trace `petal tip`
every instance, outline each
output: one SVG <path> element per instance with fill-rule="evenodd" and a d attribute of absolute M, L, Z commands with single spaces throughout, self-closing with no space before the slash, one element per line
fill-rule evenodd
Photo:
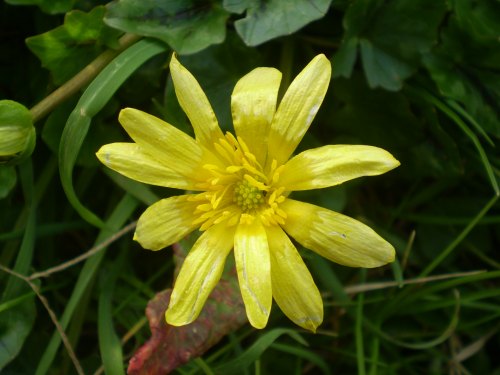
<path fill-rule="evenodd" d="M 177 53 L 175 52 L 173 52 L 171 57 L 170 64 L 170 70 L 173 67 L 177 68 L 178 65 L 180 65 L 180 63 L 177 58 Z"/>
<path fill-rule="evenodd" d="M 318 327 L 322 324 L 323 320 L 323 314 L 322 309 L 319 315 L 313 315 L 315 314 L 305 316 L 295 317 L 289 316 L 286 314 L 294 323 L 303 328 L 312 332 L 312 333 L 316 333 Z"/>
<path fill-rule="evenodd" d="M 133 240 L 139 243 L 141 247 L 147 250 L 157 251 L 163 248 L 162 246 L 155 242 L 149 241 L 142 236 L 138 235 L 138 232 L 136 231 L 133 236 Z"/>
<path fill-rule="evenodd" d="M 106 146 L 107 145 L 103 145 L 95 154 L 96 156 L 102 164 L 108 165 L 109 155 L 109 154 L 104 151 L 104 149 Z"/>
<path fill-rule="evenodd" d="M 318 326 L 321 325 L 322 321 L 322 319 L 320 320 L 315 320 L 311 318 L 308 318 L 301 326 L 305 329 L 306 329 L 312 332 L 312 333 L 316 333 Z"/>
<path fill-rule="evenodd" d="M 388 255 L 386 264 L 394 262 L 396 258 L 396 253 L 394 248 L 391 244 L 390 246 L 389 253 Z"/>
<path fill-rule="evenodd" d="M 142 111 L 136 109 L 127 107 L 128 108 L 124 108 L 119 112 L 118 119 L 119 123 L 123 125 L 126 122 L 132 118 L 138 116 L 136 115 Z"/>
<path fill-rule="evenodd" d="M 192 322 L 186 319 L 181 319 L 184 317 L 180 316 L 177 316 L 173 313 L 171 308 L 170 307 L 166 309 L 165 315 L 165 319 L 166 323 L 172 326 L 176 326 L 177 327 L 186 325 Z"/>
<path fill-rule="evenodd" d="M 395 169 L 401 165 L 400 161 L 395 158 L 391 154 L 391 158 L 389 163 L 388 161 L 388 167 L 390 168 L 389 170 Z"/>
<path fill-rule="evenodd" d="M 265 318 L 267 319 L 252 319 L 249 317 L 248 316 L 250 324 L 255 328 L 258 329 L 264 329 L 266 326 L 268 321 L 268 317 Z"/>
<path fill-rule="evenodd" d="M 317 64 L 322 65 L 322 67 L 329 70 L 329 73 L 331 73 L 331 63 L 329 59 L 323 54 L 319 54 L 313 58 L 310 63 L 311 65 L 314 64 L 314 65 Z"/>
<path fill-rule="evenodd" d="M 396 257 L 396 253 L 394 247 L 388 242 L 386 242 L 386 246 L 380 252 L 377 260 L 374 259 L 373 265 L 371 266 L 364 266 L 362 267 L 368 268 L 372 268 L 381 267 L 386 265 L 395 261 Z"/>

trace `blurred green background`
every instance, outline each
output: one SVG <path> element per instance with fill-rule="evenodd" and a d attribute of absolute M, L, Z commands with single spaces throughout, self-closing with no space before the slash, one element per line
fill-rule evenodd
<path fill-rule="evenodd" d="M 20 135 L 36 133 L 36 145 L 25 144 L 14 154 L 0 154 L 0 366 L 1 374 L 121 374 L 128 373 L 225 374 L 500 374 L 500 265 L 499 154 L 496 147 L 500 134 L 500 1 L 494 0 L 201 0 L 158 1 L 152 0 L 5 0 L 0 3 L 0 127 L 13 126 Z M 171 286 L 176 262 L 170 249 L 149 253 L 132 241 L 133 223 L 148 204 L 180 192 L 142 185 L 106 170 L 94 156 L 102 144 L 128 140 L 116 118 L 121 107 L 134 107 L 153 114 L 190 133 L 190 126 L 176 99 L 167 65 L 173 50 L 203 86 L 224 130 L 231 130 L 230 95 L 237 80 L 256 66 L 273 66 L 284 72 L 281 95 L 296 74 L 319 52 L 332 60 L 333 76 L 325 101 L 298 151 L 326 144 L 363 144 L 383 147 L 401 161 L 401 167 L 383 176 L 359 179 L 334 188 L 298 193 L 294 197 L 342 212 L 368 224 L 395 246 L 399 258 L 391 266 L 367 271 L 335 265 L 304 249 L 300 249 L 322 293 L 325 305 L 325 321 L 315 335 L 297 328 L 275 307 L 267 328 L 259 331 L 242 322 L 240 309 L 231 310 L 224 325 L 216 313 L 209 329 L 201 323 L 193 327 L 205 333 L 184 336 L 171 332 L 149 347 L 157 351 L 149 356 L 136 352 L 151 336 L 145 312 L 149 299 Z M 145 362 L 128 367 L 134 354 Z M 178 255 L 190 246 L 182 243 L 174 249 Z M 91 250 L 84 258 L 65 263 Z"/>

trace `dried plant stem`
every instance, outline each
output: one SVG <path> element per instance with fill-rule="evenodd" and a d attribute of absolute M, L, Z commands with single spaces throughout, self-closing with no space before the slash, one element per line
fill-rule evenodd
<path fill-rule="evenodd" d="M 102 250 L 135 228 L 137 222 L 134 221 L 117 232 L 104 241 L 93 247 L 86 252 L 68 261 L 58 265 L 50 268 L 44 271 L 36 272 L 29 276 L 28 279 L 31 280 L 44 277 L 47 277 L 54 273 L 62 271 L 86 259 Z"/>
<path fill-rule="evenodd" d="M 348 294 L 356 294 L 362 292 L 370 291 L 400 286 L 400 285 L 421 284 L 428 282 L 448 279 L 469 276 L 476 275 L 481 273 L 488 272 L 485 270 L 475 270 L 477 271 L 472 271 L 437 275 L 413 279 L 409 279 L 405 280 L 401 283 L 394 281 L 383 282 L 354 285 L 345 287 L 345 292 Z"/>

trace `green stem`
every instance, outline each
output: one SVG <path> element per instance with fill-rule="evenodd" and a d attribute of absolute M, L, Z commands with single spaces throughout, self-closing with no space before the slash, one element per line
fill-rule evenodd
<path fill-rule="evenodd" d="M 46 116 L 58 106 L 93 80 L 97 75 L 101 71 L 120 53 L 141 38 L 140 36 L 132 34 L 125 34 L 120 38 L 118 50 L 107 50 L 100 55 L 76 75 L 54 91 L 33 107 L 30 110 L 33 117 L 33 122 L 40 120 Z"/>

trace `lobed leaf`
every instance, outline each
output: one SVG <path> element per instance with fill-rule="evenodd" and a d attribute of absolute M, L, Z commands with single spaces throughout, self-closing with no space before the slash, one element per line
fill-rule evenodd
<path fill-rule="evenodd" d="M 42 34 L 27 38 L 26 43 L 29 49 L 41 60 L 42 66 L 50 70 L 55 83 L 59 85 L 65 82 L 81 70 L 107 47 L 117 48 L 118 44 L 118 37 L 121 33 L 104 24 L 103 19 L 105 12 L 104 6 L 98 6 L 87 13 L 77 10 L 70 11 L 66 14 L 63 25 Z"/>
<path fill-rule="evenodd" d="M 225 38 L 226 29 L 225 23 L 229 14 L 216 3 L 208 1 L 201 1 L 189 0 L 180 2 L 170 1 L 159 2 L 154 0 L 139 1 L 135 0 L 117 0 L 107 5 L 108 11 L 105 20 L 106 24 L 114 28 L 130 33 L 157 38 L 167 43 L 179 54 L 188 54 L 198 52 L 213 44 L 221 43 Z"/>
<path fill-rule="evenodd" d="M 358 49 L 367 81 L 371 88 L 381 87 L 391 91 L 397 91 L 401 89 L 404 81 L 414 73 L 419 66 L 420 56 L 431 49 L 437 40 L 437 30 L 446 10 L 446 4 L 444 0 L 392 0 L 388 1 L 370 0 L 361 0 L 352 3 L 345 14 L 344 19 L 345 36 L 341 46 L 333 62 L 333 66 L 340 66 L 339 70 L 334 70 L 334 77 L 350 77 L 355 63 Z"/>
<path fill-rule="evenodd" d="M 228 10 L 233 12 L 240 13 L 246 8 L 246 17 L 235 22 L 235 27 L 238 33 L 245 43 L 250 46 L 255 46 L 278 37 L 291 34 L 313 21 L 323 17 L 329 8 L 331 0 L 290 0 L 286 1 L 274 0 L 249 0 L 241 2 L 226 0 L 223 6 Z"/>

